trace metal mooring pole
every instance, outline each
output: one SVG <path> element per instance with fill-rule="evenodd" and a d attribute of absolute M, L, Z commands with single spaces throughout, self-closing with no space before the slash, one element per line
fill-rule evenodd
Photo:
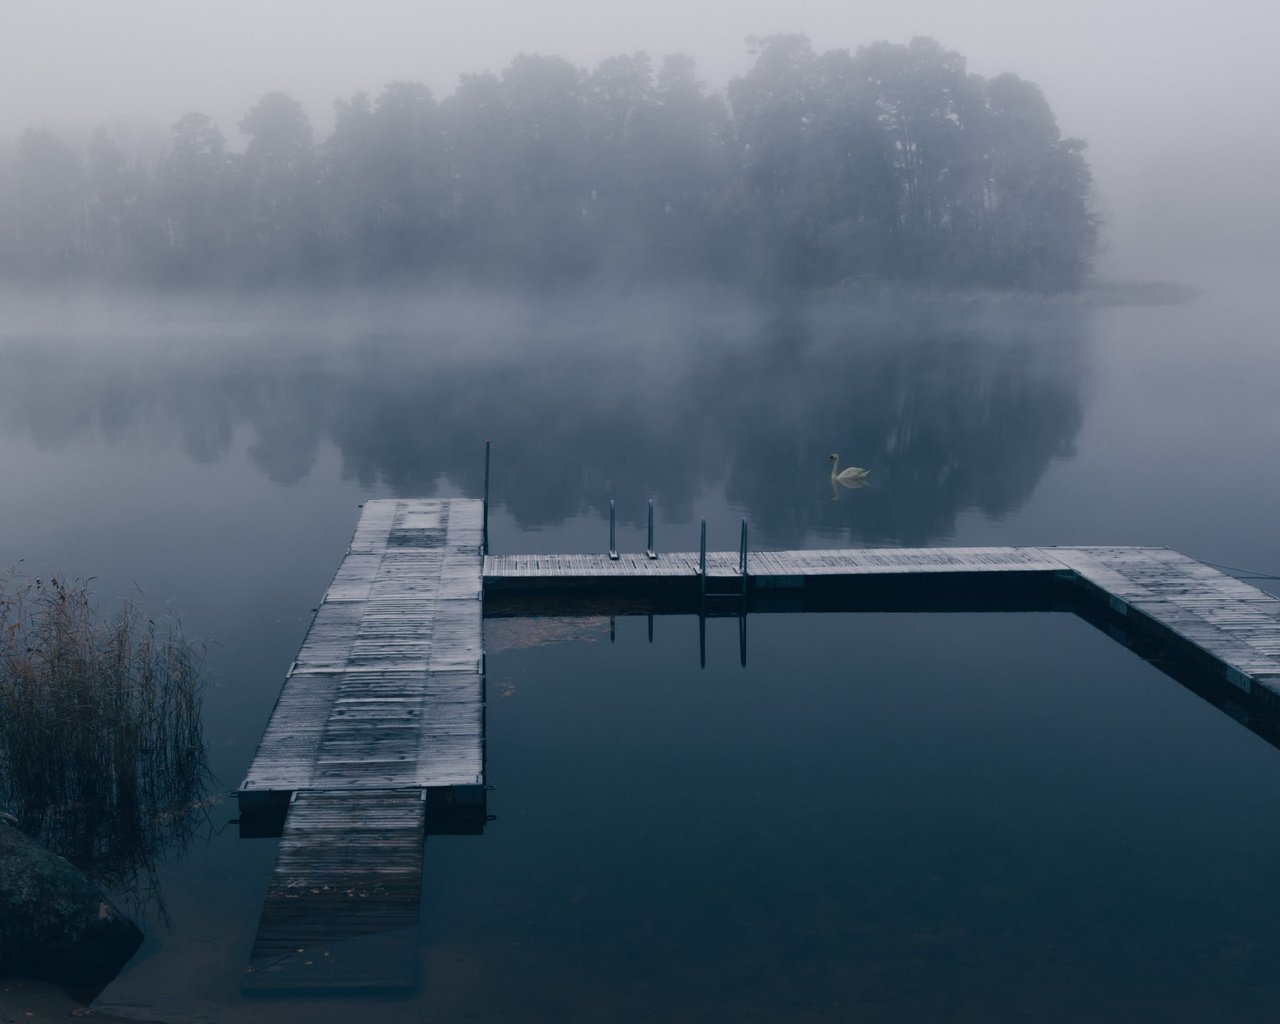
<path fill-rule="evenodd" d="M 483 508 L 482 553 L 487 555 L 489 551 L 488 534 L 488 519 L 490 488 L 490 463 L 491 441 L 485 440 L 485 449 L 484 482 Z"/>
<path fill-rule="evenodd" d="M 654 541 L 654 507 L 653 500 L 649 498 L 648 505 L 648 539 L 646 552 L 648 559 L 656 559 L 656 551 Z"/>
<path fill-rule="evenodd" d="M 700 551 L 699 566 L 701 593 L 705 597 L 707 586 L 706 549 L 706 521 L 702 518 L 700 532 Z"/>
<path fill-rule="evenodd" d="M 609 548 L 608 554 L 610 559 L 617 560 L 619 557 L 616 547 L 616 518 L 615 503 L 613 499 L 610 499 L 610 525 Z"/>

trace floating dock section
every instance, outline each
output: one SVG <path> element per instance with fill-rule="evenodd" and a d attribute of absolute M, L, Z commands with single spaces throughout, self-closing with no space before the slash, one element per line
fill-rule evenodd
<path fill-rule="evenodd" d="M 285 683 L 239 794 L 243 835 L 281 835 L 280 848 L 243 988 L 250 992 L 410 988 L 416 983 L 418 919 L 424 834 L 481 831 L 484 821 L 484 684 L 481 642 L 481 501 L 378 501 L 367 503 L 350 547 L 317 613 Z"/>
<path fill-rule="evenodd" d="M 1190 657 L 1241 692 L 1280 703 L 1280 600 L 1244 582 L 1170 549 L 1151 547 L 987 547 L 979 548 L 883 548 L 752 552 L 743 560 L 739 552 L 706 553 L 704 575 L 712 580 L 741 576 L 742 611 L 801 611 L 835 607 L 959 610 L 993 607 L 1029 610 L 1101 611 L 1148 637 L 1159 637 L 1173 652 Z M 485 557 L 483 574 L 488 614 L 531 614 L 541 603 L 574 610 L 695 611 L 706 589 L 700 552 L 654 555 L 509 555 Z"/>
<path fill-rule="evenodd" d="M 723 614 L 726 603 L 743 619 L 751 611 L 866 610 L 1059 610 L 1080 613 L 1280 747 L 1280 600 L 1217 570 L 1164 547 L 1084 547 L 888 548 L 753 552 L 740 552 L 484 556 L 484 503 L 470 500 L 381 500 L 367 503 L 350 547 L 310 627 L 239 793 L 242 835 L 280 835 L 280 849 L 243 987 L 250 992 L 408 988 L 416 984 L 423 839 L 427 834 L 482 832 L 485 816 L 483 615 L 546 615 L 564 612 Z"/>

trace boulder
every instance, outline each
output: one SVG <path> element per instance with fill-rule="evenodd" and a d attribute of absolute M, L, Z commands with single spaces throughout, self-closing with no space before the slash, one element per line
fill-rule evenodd
<path fill-rule="evenodd" d="M 54 982 L 82 1000 L 89 1001 L 117 975 L 142 942 L 142 933 L 83 873 L 64 858 L 48 850 L 9 823 L 0 820 L 0 976 L 22 976 Z"/>

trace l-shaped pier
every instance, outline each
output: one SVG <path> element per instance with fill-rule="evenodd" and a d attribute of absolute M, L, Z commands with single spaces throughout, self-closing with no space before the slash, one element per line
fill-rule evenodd
<path fill-rule="evenodd" d="M 281 835 L 280 849 L 243 986 L 248 992 L 405 988 L 415 984 L 423 837 L 431 833 L 480 833 L 485 823 L 483 616 L 566 613 L 733 613 L 822 609 L 981 610 L 1072 610 L 1110 633 L 1280 746 L 1280 600 L 1216 569 L 1165 548 L 1117 547 L 884 548 L 789 551 L 485 556 L 482 501 L 389 499 L 367 502 L 352 541 L 289 673 L 239 794 L 242 835 Z"/>

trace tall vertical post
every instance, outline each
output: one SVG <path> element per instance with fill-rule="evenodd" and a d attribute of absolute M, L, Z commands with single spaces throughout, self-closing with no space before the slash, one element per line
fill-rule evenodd
<path fill-rule="evenodd" d="M 699 569 L 701 593 L 705 598 L 707 587 L 706 544 L 706 521 L 702 518 L 700 532 L 700 546 Z"/>
<path fill-rule="evenodd" d="M 650 559 L 656 559 L 656 552 L 654 540 L 654 507 L 653 500 L 649 498 L 648 505 L 648 529 L 646 555 Z"/>
<path fill-rule="evenodd" d="M 748 574 L 748 523 L 745 517 L 741 521 L 740 556 L 739 565 L 742 599 L 739 611 L 739 625 L 740 665 L 745 669 L 747 654 L 747 607 L 746 602 Z"/>
<path fill-rule="evenodd" d="M 488 534 L 488 519 L 490 488 L 490 462 L 491 444 L 490 440 L 485 440 L 485 447 L 483 510 L 482 545 L 482 553 L 487 555 L 489 551 Z"/>
<path fill-rule="evenodd" d="M 610 498 L 610 516 L 609 539 L 609 546 L 608 555 L 611 560 L 617 560 L 619 557 L 616 546 L 616 513 L 614 500 Z"/>

